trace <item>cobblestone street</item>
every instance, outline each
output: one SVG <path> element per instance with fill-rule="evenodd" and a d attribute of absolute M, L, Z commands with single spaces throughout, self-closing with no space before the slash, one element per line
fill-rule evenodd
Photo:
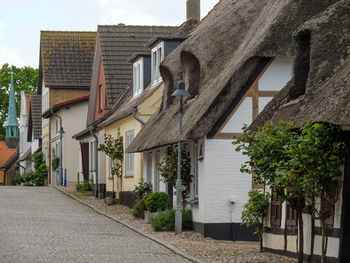
<path fill-rule="evenodd" d="M 99 214 L 50 187 L 20 187 L 0 187 L 0 262 L 12 263 L 31 262 L 158 262 L 189 262 L 158 244 Z"/>

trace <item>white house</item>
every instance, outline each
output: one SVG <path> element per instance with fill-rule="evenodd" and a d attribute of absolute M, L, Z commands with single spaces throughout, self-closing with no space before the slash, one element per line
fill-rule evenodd
<path fill-rule="evenodd" d="M 241 164 L 246 160 L 242 154 L 235 152 L 232 142 L 233 137 L 240 135 L 243 124 L 250 124 L 264 108 L 267 103 L 292 79 L 292 68 L 295 52 L 291 39 L 293 31 L 308 17 L 325 8 L 326 4 L 317 6 L 304 2 L 282 1 L 265 0 L 256 2 L 253 6 L 250 1 L 220 1 L 202 22 L 191 32 L 191 36 L 169 55 L 160 65 L 160 72 L 165 86 L 161 108 L 150 120 L 128 148 L 128 152 L 144 152 L 146 179 L 153 182 L 155 190 L 172 192 L 173 188 L 159 183 L 159 175 L 154 165 L 164 157 L 167 147 L 181 140 L 186 146 L 191 155 L 193 180 L 190 201 L 193 215 L 194 229 L 204 235 L 218 239 L 233 240 L 254 240 L 253 229 L 241 225 L 241 210 L 248 198 L 248 191 L 252 189 L 252 176 L 239 173 Z M 177 83 L 181 80 L 185 81 L 187 90 L 191 95 L 184 100 L 183 129 L 182 137 L 178 135 L 178 119 L 179 99 L 171 96 L 177 87 Z M 285 18 L 292 16 L 293 20 Z M 274 5 L 273 9 L 268 7 Z"/>

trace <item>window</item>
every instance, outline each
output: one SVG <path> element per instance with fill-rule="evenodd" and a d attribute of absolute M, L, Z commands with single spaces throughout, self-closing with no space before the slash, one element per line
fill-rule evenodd
<path fill-rule="evenodd" d="M 290 228 L 296 228 L 297 226 L 297 215 L 296 210 L 292 208 L 288 205 L 286 206 L 287 210 L 287 227 Z"/>
<path fill-rule="evenodd" d="M 160 64 L 164 58 L 164 42 L 160 42 L 156 47 L 152 49 L 152 54 L 151 58 L 152 62 L 152 85 L 156 85 L 157 84 L 162 80 L 159 69 Z"/>
<path fill-rule="evenodd" d="M 109 177 L 112 178 L 113 177 L 113 173 L 114 163 L 112 159 L 113 158 L 109 158 L 109 168 L 110 166 L 109 173 Z"/>
<path fill-rule="evenodd" d="M 99 110 L 102 111 L 103 105 L 103 87 L 101 84 L 99 87 Z"/>
<path fill-rule="evenodd" d="M 144 83 L 143 66 L 143 58 L 141 58 L 136 62 L 134 63 L 133 68 L 133 96 L 135 97 L 141 94 L 144 88 L 143 81 Z"/>
<path fill-rule="evenodd" d="M 157 151 L 155 156 L 154 165 L 154 177 L 153 190 L 154 192 L 158 192 L 159 190 L 159 172 L 157 168 L 159 164 L 160 160 L 160 151 Z"/>
<path fill-rule="evenodd" d="M 132 153 L 126 153 L 126 175 L 131 176 L 133 175 L 134 171 L 134 154 Z M 130 131 L 126 133 L 125 138 L 125 149 L 130 145 L 134 138 L 134 131 Z"/>
<path fill-rule="evenodd" d="M 56 134 L 57 134 L 59 129 L 58 128 L 58 121 L 57 118 L 55 123 L 56 125 L 55 124 L 56 130 Z"/>
<path fill-rule="evenodd" d="M 46 91 L 42 96 L 42 113 L 43 113 L 48 110 L 49 106 L 48 97 L 48 91 Z M 43 119 L 42 124 L 42 126 L 44 126 L 48 124 L 48 119 Z"/>
<path fill-rule="evenodd" d="M 152 182 L 152 152 L 149 152 L 147 158 L 147 167 L 146 182 Z"/>
<path fill-rule="evenodd" d="M 278 227 L 278 229 L 281 225 L 281 211 L 282 209 L 281 196 L 275 193 L 273 193 L 271 199 L 271 226 L 274 227 Z"/>

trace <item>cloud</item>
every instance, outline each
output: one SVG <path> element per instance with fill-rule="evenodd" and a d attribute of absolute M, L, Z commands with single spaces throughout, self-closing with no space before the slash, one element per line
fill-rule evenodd
<path fill-rule="evenodd" d="M 103 24 L 116 24 L 123 23 L 129 25 L 152 25 L 161 24 L 161 21 L 160 21 L 155 17 L 146 13 L 136 12 L 133 10 L 129 11 L 124 9 L 112 9 L 105 15 L 100 17 L 100 23 Z"/>
<path fill-rule="evenodd" d="M 14 65 L 20 67 L 22 67 L 26 65 L 25 61 L 21 58 L 18 51 L 17 50 L 5 47 L 1 47 L 0 50 L 0 65 L 4 65 L 2 64 L 7 63 L 10 65 Z"/>

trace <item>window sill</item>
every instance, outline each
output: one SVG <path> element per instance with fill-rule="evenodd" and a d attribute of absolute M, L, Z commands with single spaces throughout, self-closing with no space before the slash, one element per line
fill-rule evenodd
<path fill-rule="evenodd" d="M 193 206 L 196 205 L 200 204 L 199 203 L 199 202 L 198 198 L 196 198 L 194 199 L 189 201 L 188 203 Z"/>
<path fill-rule="evenodd" d="M 130 175 L 125 175 L 125 178 L 133 178 L 134 176 L 134 174 L 128 174 Z"/>

